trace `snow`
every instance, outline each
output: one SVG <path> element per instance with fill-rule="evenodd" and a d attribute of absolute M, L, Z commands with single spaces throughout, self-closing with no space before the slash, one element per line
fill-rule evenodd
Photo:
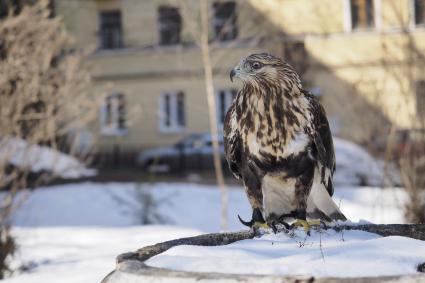
<path fill-rule="evenodd" d="M 186 227 L 192 227 L 207 232 L 216 232 L 220 230 L 220 196 L 216 186 L 185 183 L 161 183 L 147 184 L 125 183 L 98 183 L 84 182 L 84 183 L 53 186 L 40 189 L 26 196 L 26 200 L 13 217 L 13 223 L 17 226 L 35 227 L 44 226 L 85 226 L 89 225 L 114 227 L 121 226 L 140 225 L 143 214 L 141 204 L 142 200 L 137 199 L 151 195 L 157 204 L 156 211 L 166 223 Z M 402 205 L 407 200 L 407 196 L 403 190 L 398 188 L 389 188 L 385 189 L 370 187 L 345 187 L 336 189 L 334 199 L 348 218 L 353 221 L 367 220 L 374 223 L 403 223 L 403 216 Z M 230 230 L 236 230 L 244 228 L 236 218 L 239 213 L 243 219 L 249 219 L 251 215 L 251 209 L 242 188 L 237 186 L 229 186 L 229 206 L 228 217 Z"/>
<path fill-rule="evenodd" d="M 17 167 L 24 168 L 29 168 L 31 172 L 37 173 L 45 171 L 51 172 L 57 176 L 66 179 L 74 179 L 76 178 L 92 176 L 96 174 L 96 170 L 87 168 L 82 163 L 72 156 L 62 153 L 49 147 L 29 144 L 24 140 L 17 138 L 9 138 L 11 137 L 0 140 L 0 160 L 2 163 L 5 161 Z"/>
<path fill-rule="evenodd" d="M 381 237 L 377 235 L 360 231 L 347 231 L 340 233 L 333 231 L 314 232 L 311 237 L 306 238 L 304 232 L 298 231 L 293 238 L 285 234 L 267 234 L 259 238 L 241 241 L 225 246 L 210 247 L 194 246 L 178 246 L 150 259 L 146 263 L 150 266 L 189 271 L 247 274 L 299 275 L 321 277 L 348 277 L 367 276 L 411 274 L 416 272 L 416 266 L 425 261 L 425 241 L 421 241 L 403 237 Z"/>
<path fill-rule="evenodd" d="M 98 282 L 114 268 L 116 255 L 135 250 L 140 247 L 171 239 L 219 231 L 219 192 L 216 186 L 187 183 L 97 183 L 85 182 L 41 188 L 26 196 L 26 200 L 15 214 L 12 220 L 20 249 L 14 263 L 16 267 L 21 264 L 29 265 L 29 272 L 19 273 L 4 281 L 17 283 L 56 282 L 73 282 Z M 423 242 L 405 238 L 395 237 L 382 238 L 365 232 L 347 231 L 342 234 L 331 232 L 315 233 L 307 239 L 301 248 L 304 232 L 300 231 L 295 239 L 280 235 L 267 234 L 260 238 L 244 241 L 221 247 L 178 247 L 150 260 L 148 264 L 186 270 L 213 270 L 250 273 L 297 274 L 307 272 L 319 276 L 351 276 L 413 273 L 418 260 L 425 261 L 425 249 Z M 402 206 L 407 199 L 404 191 L 396 188 L 382 189 L 371 187 L 336 187 L 335 199 L 347 217 L 356 222 L 362 219 L 377 223 L 392 223 L 403 222 Z M 229 187 L 229 227 L 231 231 L 244 229 L 237 219 L 237 214 L 246 219 L 250 219 L 251 211 L 243 189 L 238 186 Z M 156 223 L 160 220 L 166 225 L 140 225 L 143 219 Z M 376 262 L 365 263 L 365 258 L 378 258 Z M 319 247 L 321 239 L 324 262 Z M 152 209 L 145 209 L 148 202 Z"/>
<path fill-rule="evenodd" d="M 342 139 L 334 137 L 334 142 L 336 162 L 336 171 L 333 179 L 335 184 L 347 184 L 356 185 L 363 184 L 378 186 L 382 186 L 384 179 L 384 170 L 383 165 L 374 158 L 364 149 L 360 146 L 352 142 Z"/>
<path fill-rule="evenodd" d="M 17 256 L 30 268 L 29 272 L 19 274 L 3 281 L 9 283 L 72 283 L 99 282 L 111 271 L 115 268 L 115 257 L 119 254 L 147 245 L 152 245 L 159 241 L 164 241 L 176 238 L 191 236 L 201 233 L 194 229 L 187 229 L 168 226 L 139 226 L 124 228 L 88 227 L 20 228 L 14 229 L 20 249 Z"/>

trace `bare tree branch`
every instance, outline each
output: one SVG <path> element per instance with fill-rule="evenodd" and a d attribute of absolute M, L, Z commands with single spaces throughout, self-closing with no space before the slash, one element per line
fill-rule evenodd
<path fill-rule="evenodd" d="M 99 103 L 95 97 L 89 95 L 90 73 L 85 63 L 85 53 L 74 48 L 72 38 L 66 33 L 60 18 L 51 17 L 48 0 L 39 0 L 23 6 L 19 12 L 10 10 L 7 16 L 0 19 L 0 188 L 3 192 L 0 198 L 0 254 L 0 278 L 4 277 L 4 261 L 10 252 L 2 249 L 9 247 L 5 241 L 8 235 L 10 216 L 25 198 L 25 194 L 17 194 L 30 186 L 34 188 L 56 177 L 59 171 L 78 169 L 79 168 L 65 168 L 68 162 L 59 162 L 59 158 L 65 156 L 74 161 L 72 157 L 64 155 L 82 154 L 76 150 L 78 143 L 75 139 L 88 123 L 96 117 Z M 41 164 L 49 163 L 50 169 L 45 169 Z M 82 166 L 79 161 L 70 166 Z"/>

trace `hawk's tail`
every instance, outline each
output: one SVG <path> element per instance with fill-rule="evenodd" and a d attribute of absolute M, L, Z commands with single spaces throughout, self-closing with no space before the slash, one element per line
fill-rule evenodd
<path fill-rule="evenodd" d="M 326 189 L 326 187 L 319 181 L 314 183 L 307 201 L 307 217 L 314 219 L 320 219 L 326 222 L 339 221 L 337 220 L 346 221 L 347 219 L 333 200 Z"/>

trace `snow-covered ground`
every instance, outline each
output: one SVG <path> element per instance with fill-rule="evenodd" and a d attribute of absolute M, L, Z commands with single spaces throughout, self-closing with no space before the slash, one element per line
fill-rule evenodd
<path fill-rule="evenodd" d="M 11 278 L 4 280 L 4 283 L 99 283 L 115 266 L 115 258 L 118 254 L 162 241 L 199 234 L 199 230 L 169 226 L 137 226 L 121 228 L 87 226 L 82 227 L 19 228 L 14 230 L 20 249 L 17 255 L 19 261 L 30 268 L 28 272 L 18 274 Z"/>
<path fill-rule="evenodd" d="M 23 282 L 27 283 L 44 282 L 99 282 L 114 266 L 115 255 L 158 242 L 179 237 L 196 235 L 201 233 L 219 231 L 219 192 L 215 186 L 175 183 L 136 184 L 132 183 L 81 183 L 42 188 L 29 195 L 26 201 L 13 218 L 14 228 L 13 233 L 17 236 L 19 248 L 15 264 L 26 264 L 29 268 L 29 272 L 18 274 L 4 282 Z M 339 275 L 331 271 L 336 269 L 344 276 L 393 274 L 414 272 L 413 263 L 419 260 L 420 255 L 425 255 L 425 247 L 423 242 L 396 237 L 382 238 L 364 232 L 344 232 L 344 242 L 341 234 L 327 232 L 309 237 L 301 249 L 299 240 L 281 235 L 266 235 L 261 238 L 233 244 L 226 247 L 203 249 L 199 247 L 181 247 L 173 249 L 162 256 L 152 258 L 150 264 L 185 269 L 198 265 L 199 270 L 247 272 L 244 259 L 251 262 L 249 272 L 288 274 L 287 263 L 302 262 L 304 267 L 292 268 L 291 274 L 309 273 L 322 276 Z M 365 220 L 377 223 L 392 223 L 403 222 L 402 206 L 407 197 L 401 189 L 390 189 L 347 187 L 336 187 L 335 199 L 347 217 L 354 221 Z M 229 194 L 229 230 L 239 230 L 245 228 L 237 221 L 237 213 L 246 219 L 250 219 L 250 209 L 243 191 L 240 187 L 231 187 Z M 202 254 L 212 255 L 216 251 L 221 263 L 231 253 L 235 268 L 229 266 L 220 270 L 221 264 L 209 264 L 215 259 L 210 256 L 200 260 L 190 261 L 190 255 L 195 259 Z M 366 269 L 362 268 L 365 258 L 376 258 L 378 251 L 384 256 Z M 160 221 L 167 225 L 139 225 L 142 221 L 154 223 Z M 342 264 L 353 265 L 344 273 Z M 264 267 L 252 271 L 254 263 Z M 319 247 L 321 237 L 323 258 Z M 277 262 L 268 268 L 270 262 Z"/>
<path fill-rule="evenodd" d="M 340 185 L 349 184 L 356 185 L 361 184 L 365 185 L 380 186 L 384 183 L 385 177 L 384 162 L 381 161 L 371 156 L 369 152 L 362 147 L 350 141 L 335 137 L 333 139 L 334 143 L 336 162 L 336 171 L 333 178 L 334 184 Z M 387 168 L 387 176 L 390 182 L 400 184 L 400 178 L 397 172 L 393 167 L 392 164 L 388 164 L 389 168 Z"/>
<path fill-rule="evenodd" d="M 305 237 L 304 231 L 297 231 L 296 235 L 292 237 L 282 233 L 278 234 L 267 234 L 259 238 L 241 241 L 225 246 L 212 247 L 192 246 L 178 246 L 148 260 L 147 265 L 178 270 L 205 272 L 216 272 L 238 274 L 250 274 L 299 275 L 321 277 L 347 277 L 412 274 L 416 272 L 417 265 L 425 261 L 425 241 L 421 241 L 403 237 L 381 237 L 375 234 L 359 231 L 347 231 L 340 233 L 329 231 L 313 232 L 310 237 Z"/>
<path fill-rule="evenodd" d="M 144 215 L 155 224 L 159 216 L 164 224 L 171 224 L 183 227 L 195 228 L 207 232 L 215 232 L 220 230 L 220 197 L 217 187 L 208 185 L 202 185 L 187 183 L 165 183 L 145 184 L 123 183 L 93 183 L 84 183 L 55 186 L 40 189 L 28 195 L 21 195 L 26 198 L 25 202 L 15 214 L 13 220 L 14 225 L 23 227 L 66 226 L 105 226 L 110 227 L 140 225 Z M 370 187 L 337 187 L 335 192 L 334 199 L 349 219 L 355 222 L 365 220 L 376 223 L 403 223 L 402 205 L 406 200 L 406 195 L 402 189 L 394 188 L 385 189 Z M 242 187 L 232 186 L 229 189 L 229 229 L 234 230 L 244 228 L 237 219 L 237 214 L 246 219 L 251 218 L 251 210 Z M 149 206 L 156 207 L 145 212 L 145 202 L 151 198 L 155 201 Z"/>
<path fill-rule="evenodd" d="M 87 168 L 86 166 L 74 157 L 56 150 L 52 148 L 29 143 L 23 139 L 12 137 L 9 137 L 0 139 L 0 159 L 1 163 L 9 163 L 17 167 L 24 168 L 28 168 L 32 173 L 48 172 L 65 179 L 74 179 L 84 177 L 90 177 L 96 175 L 96 170 Z"/>

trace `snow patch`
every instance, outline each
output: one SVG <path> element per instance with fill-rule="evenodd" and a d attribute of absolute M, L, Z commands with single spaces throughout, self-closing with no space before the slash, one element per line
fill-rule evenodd
<path fill-rule="evenodd" d="M 126 183 L 100 183 L 85 182 L 81 183 L 53 186 L 41 188 L 27 195 L 27 199 L 14 215 L 12 220 L 14 225 L 30 227 L 39 226 L 85 226 L 90 225 L 116 227 L 136 225 L 140 224 L 141 215 L 139 211 L 142 204 L 136 198 L 138 190 L 149 193 L 157 204 L 156 212 L 168 223 L 186 227 L 194 227 L 205 232 L 215 232 L 220 230 L 220 196 L 218 188 L 212 185 L 203 185 L 187 183 L 162 183 L 148 184 Z M 370 187 L 361 188 L 357 187 L 336 187 L 333 199 L 348 219 L 356 222 L 363 219 L 376 223 L 403 223 L 403 206 L 408 196 L 402 189 L 392 188 L 385 189 Z M 239 213 L 244 220 L 250 218 L 252 212 L 243 188 L 238 186 L 229 186 L 229 208 L 228 217 L 230 230 L 236 230 L 246 228 L 236 219 Z"/>
<path fill-rule="evenodd" d="M 361 231 L 345 231 L 341 233 L 330 231 L 314 232 L 311 237 L 305 237 L 305 233 L 301 231 L 292 238 L 285 234 L 267 234 L 259 238 L 241 241 L 225 246 L 210 247 L 194 246 L 178 246 L 152 258 L 146 262 L 149 266 L 179 270 L 201 272 L 210 272 L 246 274 L 259 274 L 326 277 L 350 277 L 399 275 L 416 273 L 416 266 L 420 263 L 425 261 L 425 241 L 421 241 L 403 237 L 381 237 L 377 235 Z"/>
<path fill-rule="evenodd" d="M 75 158 L 71 156 L 45 146 L 33 145 L 30 144 L 24 140 L 17 138 L 3 138 L 0 142 L 0 158 L 1 162 L 5 161 L 19 168 L 29 168 L 30 171 L 36 173 L 44 171 L 50 172 L 61 178 L 70 179 L 92 176 L 96 174 L 96 170 L 87 168 L 82 163 Z"/>
<path fill-rule="evenodd" d="M 374 186 L 382 186 L 384 182 L 384 165 L 373 157 L 362 147 L 352 142 L 339 138 L 333 137 L 336 159 L 336 171 L 333 179 L 335 184 L 367 185 Z M 389 176 L 392 182 L 399 184 L 400 182 L 399 177 L 395 169 L 390 168 Z"/>

